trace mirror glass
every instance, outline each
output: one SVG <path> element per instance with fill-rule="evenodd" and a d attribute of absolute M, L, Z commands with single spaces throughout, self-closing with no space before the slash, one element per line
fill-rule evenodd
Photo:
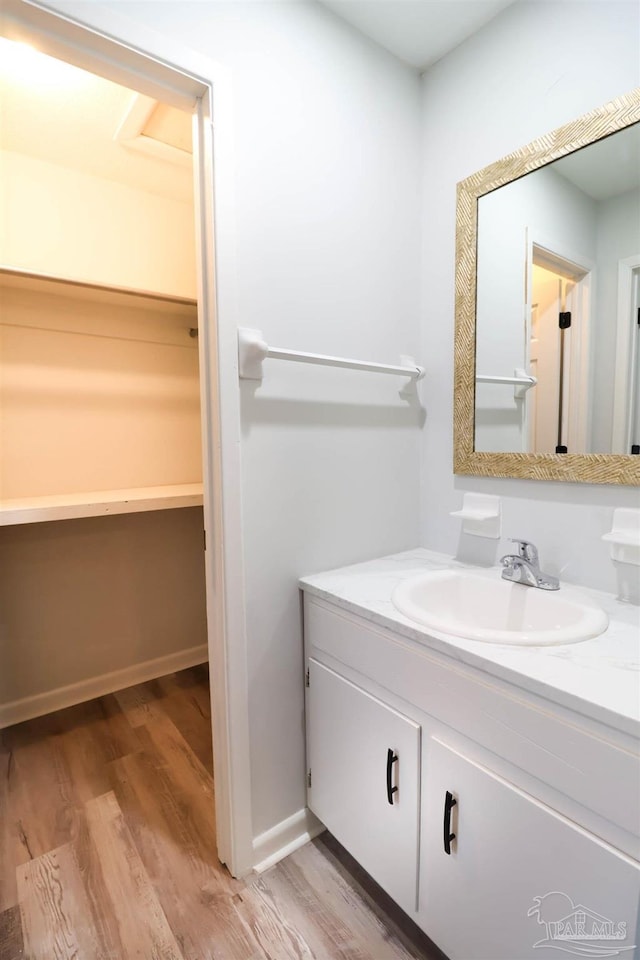
<path fill-rule="evenodd" d="M 480 452 L 551 454 L 640 454 L 640 122 L 624 129 L 493 190 L 478 198 L 474 450 Z"/>

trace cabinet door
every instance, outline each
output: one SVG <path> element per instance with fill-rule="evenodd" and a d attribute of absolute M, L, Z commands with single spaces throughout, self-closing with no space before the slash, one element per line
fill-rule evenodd
<path fill-rule="evenodd" d="M 309 807 L 365 869 L 406 911 L 415 912 L 417 889 L 419 808 L 420 726 L 311 658 L 309 662 L 308 723 L 308 763 L 311 774 Z"/>
<path fill-rule="evenodd" d="M 428 743 L 424 763 L 424 802 L 419 923 L 452 960 L 529 960 L 563 956 L 638 956 L 634 950 L 640 891 L 640 865 L 472 760 L 432 738 Z M 446 818 L 447 794 L 457 801 Z M 445 839 L 453 833 L 449 855 L 445 851 Z"/>

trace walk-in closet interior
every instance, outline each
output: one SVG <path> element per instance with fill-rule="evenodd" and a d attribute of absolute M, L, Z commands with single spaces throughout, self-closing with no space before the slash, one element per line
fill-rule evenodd
<path fill-rule="evenodd" d="M 9 41 L 1 41 L 0 96 L 4 105 L 0 159 L 4 192 L 0 229 L 0 526 L 0 726 L 8 724 L 206 660 L 200 415 L 191 134 L 191 115 Z"/>

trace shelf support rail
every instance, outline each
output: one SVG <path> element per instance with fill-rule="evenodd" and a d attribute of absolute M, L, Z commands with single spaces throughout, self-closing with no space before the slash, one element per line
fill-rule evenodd
<path fill-rule="evenodd" d="M 480 383 L 501 384 L 514 385 L 514 399 L 523 399 L 527 391 L 538 384 L 535 376 L 527 374 L 525 370 L 517 367 L 513 376 L 499 376 L 477 375 L 476 382 Z"/>
<path fill-rule="evenodd" d="M 425 374 L 425 369 L 417 364 L 409 357 L 402 357 L 403 365 L 396 366 L 371 362 L 289 350 L 269 346 L 263 339 L 261 331 L 244 328 L 239 328 L 238 333 L 239 363 L 239 378 L 244 379 L 263 380 L 263 362 L 266 358 L 360 370 L 378 373 L 406 376 L 411 380 L 421 380 Z"/>

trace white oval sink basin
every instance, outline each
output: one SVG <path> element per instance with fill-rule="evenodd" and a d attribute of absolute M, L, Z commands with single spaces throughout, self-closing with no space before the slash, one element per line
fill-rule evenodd
<path fill-rule="evenodd" d="M 514 645 L 545 645 L 574 643 L 598 636 L 608 627 L 608 615 L 589 599 L 571 588 L 561 587 L 559 591 L 547 591 L 502 580 L 498 571 L 487 577 L 472 574 L 465 571 L 445 570 L 422 574 L 399 584 L 392 594 L 392 603 L 406 617 L 426 627 L 464 639 Z"/>

